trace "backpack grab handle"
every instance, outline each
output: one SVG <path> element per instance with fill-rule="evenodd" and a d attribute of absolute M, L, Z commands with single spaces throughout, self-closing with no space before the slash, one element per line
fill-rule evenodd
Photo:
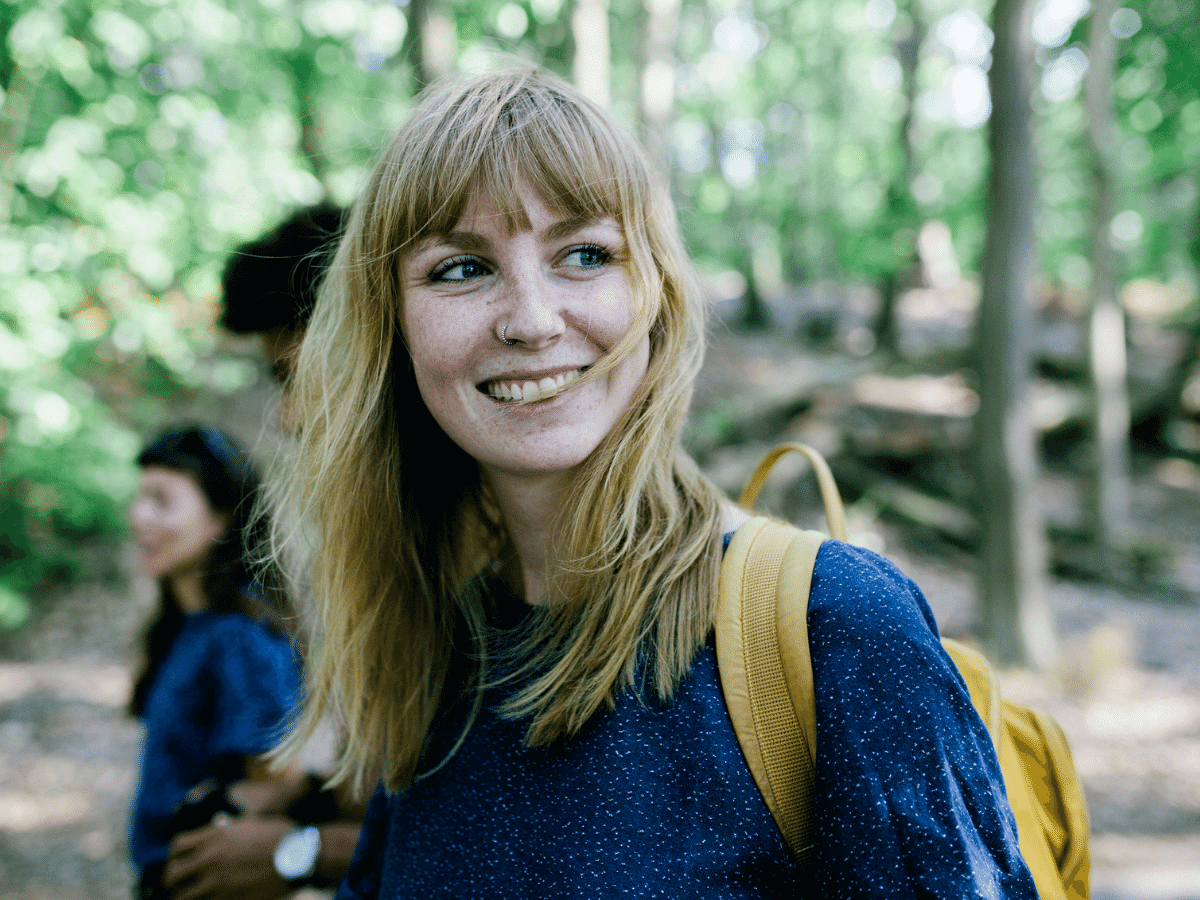
<path fill-rule="evenodd" d="M 811 464 L 819 486 L 831 537 L 844 542 L 848 534 L 844 506 L 834 478 L 828 465 L 819 452 L 807 445 L 800 443 L 785 443 L 776 447 L 766 455 L 755 470 L 739 497 L 738 504 L 748 509 L 752 507 L 772 468 L 779 458 L 791 451 L 801 452 Z"/>

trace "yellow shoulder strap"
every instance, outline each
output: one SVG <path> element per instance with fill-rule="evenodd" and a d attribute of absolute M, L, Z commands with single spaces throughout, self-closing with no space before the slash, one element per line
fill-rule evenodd
<path fill-rule="evenodd" d="M 722 687 L 741 749 L 762 796 L 793 853 L 803 862 L 813 850 L 811 808 L 815 778 L 816 742 L 815 701 L 807 627 L 807 608 L 815 559 L 826 535 L 756 516 L 736 531 L 722 563 L 717 612 L 716 643 Z M 753 504 L 773 465 L 785 452 L 801 452 L 811 463 L 821 490 L 830 534 L 843 541 L 847 535 L 844 508 L 830 469 L 819 453 L 804 444 L 783 444 L 771 451 L 755 470 L 738 502 L 747 509 Z"/>
<path fill-rule="evenodd" d="M 825 536 L 756 516 L 741 526 L 733 537 L 722 564 L 716 623 L 716 645 L 722 688 L 738 740 L 758 788 L 792 852 L 803 861 L 812 851 L 811 813 L 816 754 L 815 706 L 806 617 L 814 561 Z"/>
<path fill-rule="evenodd" d="M 830 536 L 841 541 L 847 541 L 847 526 L 844 506 L 832 472 L 822 455 L 810 446 L 799 443 L 783 443 L 773 448 L 757 466 L 739 497 L 738 505 L 748 509 L 752 507 L 773 466 L 784 455 L 790 452 L 799 452 L 807 458 L 818 481 Z"/>

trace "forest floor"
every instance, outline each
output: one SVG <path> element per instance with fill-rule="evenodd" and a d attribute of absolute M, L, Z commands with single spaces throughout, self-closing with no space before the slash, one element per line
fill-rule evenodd
<path fill-rule="evenodd" d="M 0 640 L 0 898 L 7 900 L 129 900 L 132 886 L 126 832 L 139 755 L 139 726 L 125 714 L 136 635 L 152 603 L 151 587 L 135 577 L 130 548 L 80 548 L 94 558 L 97 577 L 46 597 L 35 620 L 19 633 Z M 1088 797 L 1093 829 L 1092 896 L 1098 900 L 1200 900 L 1200 590 L 1166 591 L 1053 579 L 1048 590 L 1062 648 L 1060 665 L 1051 673 L 1003 672 L 1005 694 L 1052 712 L 1068 734 Z M 852 536 L 888 554 L 924 589 L 945 633 L 968 633 L 975 613 L 971 561 L 964 551 L 858 503 L 850 507 Z M 799 352 L 780 343 L 718 334 L 697 402 L 702 419 L 795 375 Z M 1134 496 L 1138 530 L 1174 547 L 1180 572 L 1200 574 L 1200 478 L 1163 477 L 1162 466 L 1138 466 Z M 722 486 L 736 492 L 763 448 L 780 437 L 813 436 L 811 416 L 802 413 L 739 444 L 705 452 L 705 465 Z M 1047 503 L 1072 503 L 1073 487 L 1063 474 L 1047 474 L 1039 492 Z M 796 513 L 798 519 L 816 518 L 811 506 Z"/>

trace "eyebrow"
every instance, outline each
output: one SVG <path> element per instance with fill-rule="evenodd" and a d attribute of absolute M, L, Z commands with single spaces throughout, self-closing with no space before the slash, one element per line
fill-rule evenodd
<path fill-rule="evenodd" d="M 480 235 L 473 232 L 454 230 L 449 232 L 427 236 L 419 241 L 409 255 L 416 255 L 438 245 L 444 245 L 467 252 L 481 252 L 487 248 L 488 242 Z"/>
<path fill-rule="evenodd" d="M 613 226 L 623 234 L 623 230 L 617 222 L 610 217 L 572 216 L 556 223 L 547 230 L 547 237 L 553 240 L 567 237 L 589 226 L 605 224 L 611 222 Z"/>
<path fill-rule="evenodd" d="M 490 242 L 482 236 L 474 232 L 455 229 L 448 232 L 427 236 L 419 241 L 410 254 L 416 255 L 437 244 L 443 244 L 465 252 L 479 253 L 488 249 Z M 572 216 L 554 223 L 546 231 L 545 237 L 549 240 L 558 240 L 568 237 L 589 226 L 609 223 L 623 234 L 623 230 L 617 222 L 610 217 L 597 218 L 590 216 Z"/>

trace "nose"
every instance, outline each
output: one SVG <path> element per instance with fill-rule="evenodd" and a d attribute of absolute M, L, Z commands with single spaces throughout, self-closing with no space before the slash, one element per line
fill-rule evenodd
<path fill-rule="evenodd" d="M 139 532 L 145 528 L 150 514 L 148 501 L 143 497 L 139 496 L 134 501 L 129 510 L 128 516 L 128 520 L 132 528 L 135 532 Z"/>
<path fill-rule="evenodd" d="M 539 265 L 523 266 L 513 273 L 506 285 L 506 299 L 496 325 L 496 335 L 509 344 L 519 343 L 528 349 L 537 349 L 546 346 L 563 334 L 565 327 L 561 299 L 550 275 Z"/>

